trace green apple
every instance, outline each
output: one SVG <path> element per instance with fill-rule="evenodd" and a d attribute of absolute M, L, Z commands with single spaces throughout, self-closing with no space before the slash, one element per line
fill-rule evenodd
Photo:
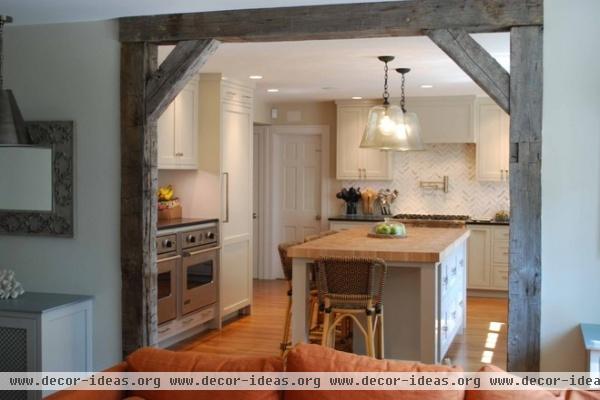
<path fill-rule="evenodd" d="M 399 230 L 399 226 L 397 225 L 391 225 L 390 228 L 390 232 L 388 232 L 392 235 L 398 235 Z"/>
<path fill-rule="evenodd" d="M 376 233 L 379 234 L 390 234 L 390 228 L 388 225 L 384 224 L 381 224 L 376 227 Z"/>

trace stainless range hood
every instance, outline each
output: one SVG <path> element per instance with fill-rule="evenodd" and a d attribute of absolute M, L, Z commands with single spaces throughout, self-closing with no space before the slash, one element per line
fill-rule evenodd
<path fill-rule="evenodd" d="M 11 90 L 3 89 L 3 32 L 4 24 L 12 21 L 12 17 L 6 16 L 0 16 L 0 145 L 30 145 L 31 141 L 26 131 L 24 121 L 13 94 Z"/>

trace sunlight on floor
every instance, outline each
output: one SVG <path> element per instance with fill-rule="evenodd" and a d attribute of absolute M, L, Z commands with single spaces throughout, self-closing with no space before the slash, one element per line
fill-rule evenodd
<path fill-rule="evenodd" d="M 482 354 L 481 361 L 482 363 L 489 364 L 492 362 L 494 354 L 493 350 L 496 348 L 497 340 L 498 342 L 499 333 L 505 324 L 498 322 L 490 322 L 489 327 L 489 331 L 487 334 L 485 343 L 484 347 L 490 350 L 484 350 Z"/>

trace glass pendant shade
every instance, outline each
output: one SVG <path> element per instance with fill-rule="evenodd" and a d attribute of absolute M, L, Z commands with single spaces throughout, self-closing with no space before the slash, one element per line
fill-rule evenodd
<path fill-rule="evenodd" d="M 375 106 L 370 109 L 366 125 L 360 147 L 394 151 L 423 150 L 424 147 L 420 137 L 420 126 L 418 118 L 416 114 L 411 112 L 403 113 L 402 108 L 396 105 L 388 104 L 390 105 L 379 105 Z"/>

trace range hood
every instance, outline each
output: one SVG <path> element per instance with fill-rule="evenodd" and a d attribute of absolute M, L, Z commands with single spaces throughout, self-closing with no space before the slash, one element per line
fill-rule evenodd
<path fill-rule="evenodd" d="M 6 16 L 0 16 L 0 145 L 30 145 L 31 141 L 26 131 L 24 121 L 13 94 L 11 90 L 3 88 L 3 38 L 3 32 L 4 24 L 12 21 L 12 17 Z"/>

